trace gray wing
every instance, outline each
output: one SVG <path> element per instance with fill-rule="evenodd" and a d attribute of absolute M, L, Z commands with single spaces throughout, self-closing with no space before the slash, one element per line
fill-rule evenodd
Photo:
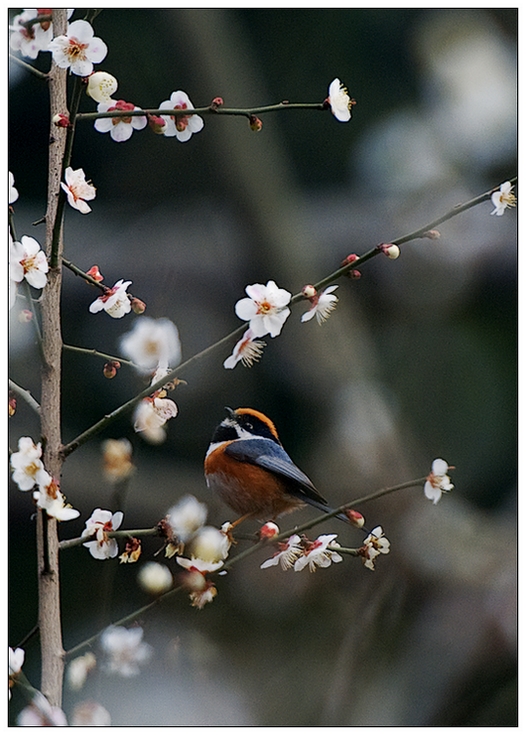
<path fill-rule="evenodd" d="M 308 502 L 313 501 L 315 505 L 319 503 L 324 507 L 328 504 L 318 492 L 308 477 L 294 464 L 289 456 L 282 447 L 270 439 L 260 438 L 255 438 L 231 442 L 225 449 L 226 454 L 239 461 L 244 461 L 262 468 L 287 480 L 288 492 Z"/>

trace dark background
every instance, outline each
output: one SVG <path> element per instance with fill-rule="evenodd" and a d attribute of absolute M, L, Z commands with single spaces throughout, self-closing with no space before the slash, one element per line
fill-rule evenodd
<path fill-rule="evenodd" d="M 230 347 L 212 354 L 182 376 L 189 382 L 173 395 L 181 410 L 160 447 L 144 443 L 126 418 L 69 457 L 61 488 L 82 517 L 60 527 L 62 539 L 79 534 L 94 507 L 125 510 L 125 527 L 150 527 L 186 492 L 208 503 L 211 524 L 231 519 L 231 512 L 208 494 L 202 474 L 202 459 L 225 405 L 258 407 L 274 419 L 287 450 L 333 505 L 426 473 L 436 456 L 454 465 L 454 491 L 433 507 L 419 489 L 405 490 L 362 507 L 369 528 L 381 523 L 393 548 L 372 574 L 353 558 L 314 575 L 258 569 L 267 552 L 248 559 L 218 581 L 219 597 L 202 611 L 191 609 L 185 596 L 169 599 L 141 621 L 156 658 L 137 679 L 117 681 L 103 676 L 80 695 L 95 698 L 110 709 L 113 725 L 516 725 L 515 648 L 516 428 L 516 211 L 494 218 L 488 201 L 440 226 L 440 241 L 418 240 L 405 245 L 398 261 L 377 257 L 363 267 L 361 280 L 339 280 L 339 306 L 325 325 L 300 324 L 301 307 L 295 308 L 278 339 L 269 339 L 261 362 L 252 368 L 222 369 Z M 221 96 L 228 107 L 323 100 L 337 75 L 357 101 L 350 124 L 340 124 L 328 113 L 293 111 L 264 115 L 262 132 L 253 134 L 244 118 L 206 116 L 204 129 L 185 144 L 143 130 L 119 145 L 84 121 L 78 125 L 73 161 L 98 188 L 89 216 L 66 210 L 66 256 L 86 270 L 97 262 L 108 283 L 132 279 L 131 291 L 147 303 L 147 316 L 172 318 L 180 331 L 184 360 L 239 326 L 233 307 L 247 284 L 273 279 L 293 293 L 334 271 L 344 258 L 411 231 L 516 174 L 516 10 L 313 9 L 314 10 L 103 10 L 93 25 L 110 50 L 100 68 L 118 77 L 117 98 L 153 108 L 177 89 L 185 90 L 196 107 Z M 43 229 L 31 225 L 45 213 L 48 127 L 46 87 L 13 64 L 10 71 L 9 162 L 20 196 L 14 207 L 17 232 L 44 240 Z M 79 547 L 62 555 L 65 648 L 147 602 L 134 581 L 139 567 L 97 562 Z M 68 441 L 145 386 L 140 377 L 124 367 L 112 382 L 103 378 L 101 359 L 64 353 L 63 439 Z M 36 622 L 34 535 L 31 500 L 10 482 L 10 645 L 15 645 Z M 65 271 L 63 341 L 117 355 L 119 338 L 138 316 L 117 320 L 87 311 L 95 291 Z M 137 469 L 120 508 L 101 472 L 100 443 L 106 437 L 131 439 Z M 39 374 L 30 325 L 18 323 L 16 306 L 11 315 L 11 377 L 39 397 Z M 22 401 L 11 423 L 11 448 L 23 434 L 38 438 L 38 424 Z M 341 544 L 360 545 L 363 535 L 327 521 L 320 532 L 338 532 Z M 38 684 L 38 643 L 28 644 L 24 670 Z M 306 510 L 280 522 L 283 529 L 310 517 Z M 143 559 L 151 559 L 159 544 L 145 542 Z M 46 72 L 50 56 L 41 53 L 35 64 Z M 101 594 L 111 586 L 111 601 L 101 610 Z M 85 95 L 80 109 L 91 112 L 96 105 Z M 66 711 L 79 695 L 66 694 Z"/>

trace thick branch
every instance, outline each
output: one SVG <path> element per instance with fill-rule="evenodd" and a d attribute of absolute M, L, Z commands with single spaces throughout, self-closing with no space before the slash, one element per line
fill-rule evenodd
<path fill-rule="evenodd" d="M 61 706 L 64 664 L 61 625 L 57 522 L 40 509 L 37 516 L 37 541 L 39 600 L 39 623 L 42 658 L 42 691 L 53 706 Z M 44 450 L 43 458 L 46 469 L 56 479 L 60 478 L 62 464 L 60 418 L 61 362 L 62 346 L 60 312 L 61 280 L 61 268 L 56 266 L 49 269 L 48 282 L 42 293 L 42 347 L 43 354 L 41 404 L 41 431 Z M 51 257 L 54 225 L 56 218 L 66 134 L 65 129 L 57 128 L 52 130 L 49 149 L 48 202 L 46 214 L 46 254 Z M 66 109 L 66 89 L 67 71 L 60 69 L 53 64 L 49 74 L 50 104 L 51 116 Z M 66 33 L 66 9 L 53 10 L 54 25 L 56 34 Z M 58 250 L 59 254 L 62 242 L 60 236 Z"/>

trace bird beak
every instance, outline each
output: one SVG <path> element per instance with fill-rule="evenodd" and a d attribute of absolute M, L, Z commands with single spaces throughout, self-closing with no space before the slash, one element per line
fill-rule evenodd
<path fill-rule="evenodd" d="M 235 419 L 236 418 L 236 414 L 235 410 L 234 410 L 229 407 L 225 407 L 225 411 L 226 411 L 228 415 L 231 419 Z"/>

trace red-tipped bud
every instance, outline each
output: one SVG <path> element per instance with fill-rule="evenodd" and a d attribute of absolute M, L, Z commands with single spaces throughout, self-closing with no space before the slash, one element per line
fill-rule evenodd
<path fill-rule="evenodd" d="M 382 243 L 377 246 L 377 249 L 385 254 L 388 258 L 393 259 L 398 258 L 400 254 L 400 250 L 398 246 L 390 243 L 386 244 Z"/>
<path fill-rule="evenodd" d="M 313 298 L 317 295 L 317 291 L 315 287 L 312 285 L 307 285 L 303 287 L 302 292 L 303 296 L 309 300 Z"/>
<path fill-rule="evenodd" d="M 148 117 L 148 123 L 153 132 L 157 134 L 163 134 L 166 127 L 166 121 L 160 116 L 149 114 Z"/>
<path fill-rule="evenodd" d="M 143 314 L 146 309 L 146 303 L 136 297 L 132 297 L 130 300 L 131 306 L 132 309 L 135 314 Z"/>
<path fill-rule="evenodd" d="M 93 265 L 87 272 L 87 276 L 88 274 L 91 278 L 99 283 L 103 281 L 104 279 L 103 275 L 101 274 L 97 265 Z"/>
<path fill-rule="evenodd" d="M 16 397 L 13 393 L 9 393 L 8 405 L 9 417 L 11 417 L 15 414 L 17 405 L 17 401 Z"/>
<path fill-rule="evenodd" d="M 24 323 L 28 323 L 32 321 L 33 317 L 33 313 L 28 309 L 24 309 L 19 312 L 18 318 L 19 322 Z"/>
<path fill-rule="evenodd" d="M 65 128 L 71 127 L 70 119 L 68 115 L 63 113 L 58 113 L 53 116 L 52 121 L 55 126 Z"/>
<path fill-rule="evenodd" d="M 263 123 L 260 118 L 254 115 L 251 115 L 249 120 L 249 124 L 252 131 L 258 132 L 261 131 L 262 127 L 263 127 Z"/>
<path fill-rule="evenodd" d="M 432 240 L 436 240 L 440 238 L 441 236 L 439 231 L 435 229 L 434 230 L 430 230 L 425 232 L 422 236 L 422 238 L 427 238 Z"/>
<path fill-rule="evenodd" d="M 353 269 L 347 274 L 349 278 L 356 279 L 362 278 L 361 277 L 361 273 L 359 270 Z"/>
<path fill-rule="evenodd" d="M 348 265 L 353 263 L 359 259 L 359 256 L 356 254 L 349 254 L 342 262 L 340 267 L 344 267 Z"/>
<path fill-rule="evenodd" d="M 121 366 L 120 362 L 116 361 L 109 361 L 104 365 L 103 370 L 103 375 L 108 379 L 113 379 L 116 375 L 118 370 Z"/>
<path fill-rule="evenodd" d="M 260 539 L 271 539 L 279 535 L 279 527 L 274 523 L 270 521 L 262 526 L 259 532 Z"/>
<path fill-rule="evenodd" d="M 212 101 L 210 105 L 211 109 L 216 109 L 224 104 L 223 98 L 219 96 L 216 96 Z"/>
<path fill-rule="evenodd" d="M 37 13 L 39 16 L 44 15 L 51 15 L 52 13 L 52 9 L 50 8 L 37 8 Z M 45 31 L 47 31 L 51 25 L 51 21 L 49 20 L 44 20 L 40 22 L 40 24 L 41 28 Z"/>
<path fill-rule="evenodd" d="M 352 509 L 348 509 L 344 511 L 351 524 L 358 528 L 362 528 L 365 523 L 365 519 L 363 515 L 359 512 Z"/>

